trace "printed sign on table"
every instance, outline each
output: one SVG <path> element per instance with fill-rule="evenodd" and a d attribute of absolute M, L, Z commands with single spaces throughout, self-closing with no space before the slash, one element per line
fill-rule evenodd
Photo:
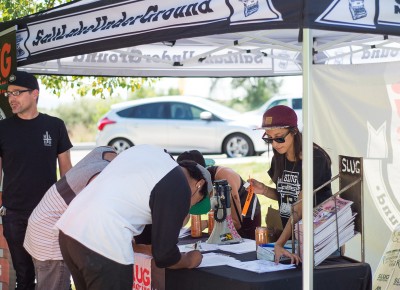
<path fill-rule="evenodd" d="M 135 253 L 134 256 L 135 263 L 133 268 L 134 276 L 134 283 L 132 289 L 135 290 L 165 290 L 165 270 L 157 267 L 154 262 L 153 257 L 143 254 Z"/>

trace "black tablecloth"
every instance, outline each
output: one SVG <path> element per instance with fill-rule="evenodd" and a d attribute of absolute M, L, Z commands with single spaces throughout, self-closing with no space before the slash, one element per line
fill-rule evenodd
<path fill-rule="evenodd" d="M 302 269 L 300 265 L 295 269 L 265 273 L 260 274 L 240 269 L 227 266 L 218 266 L 202 268 L 174 270 L 166 269 L 165 274 L 165 289 L 168 290 L 223 290 L 227 289 L 232 290 L 259 290 L 264 289 L 273 290 L 282 289 L 287 290 L 302 289 Z M 357 263 L 343 257 L 337 257 L 333 258 L 329 258 L 319 266 L 330 268 L 314 269 L 314 289 L 329 290 L 329 289 L 336 290 L 346 289 L 351 290 L 370 290 L 372 287 L 372 276 L 369 264 L 363 263 Z M 239 255 L 229 254 L 237 259 L 244 261 L 256 260 L 256 252 Z"/>

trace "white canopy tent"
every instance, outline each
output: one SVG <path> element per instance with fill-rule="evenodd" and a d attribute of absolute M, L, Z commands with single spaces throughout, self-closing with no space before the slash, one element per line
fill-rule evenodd
<path fill-rule="evenodd" d="M 372 58 L 377 60 L 376 49 L 385 49 L 383 56 L 390 61 L 397 57 L 400 46 L 398 24 L 398 4 L 375 0 L 362 0 L 365 14 L 355 19 L 347 1 L 331 0 L 314 1 L 292 0 L 281 1 L 273 0 L 232 0 L 227 2 L 220 0 L 188 1 L 136 1 L 120 0 L 114 1 L 82 0 L 0 25 L 1 30 L 17 25 L 18 66 L 42 74 L 102 75 L 119 76 L 260 76 L 301 74 L 303 39 L 303 28 L 312 28 L 312 59 L 314 63 L 354 63 L 367 62 L 372 60 L 364 54 L 372 46 L 374 50 Z"/>
<path fill-rule="evenodd" d="M 304 168 L 303 192 L 312 193 L 312 149 L 314 116 L 319 109 L 313 105 L 314 95 L 313 68 L 320 64 L 358 64 L 399 60 L 400 8 L 398 1 L 372 0 L 355 1 L 325 0 L 314 1 L 310 0 L 213 0 L 199 1 L 165 0 L 142 1 L 126 0 L 109 1 L 101 0 L 84 0 L 10 22 L 0 24 L 0 32 L 17 24 L 18 67 L 39 74 L 130 76 L 208 76 L 212 77 L 239 76 L 278 76 L 303 74 Z M 303 289 L 312 289 L 312 198 L 305 198 L 303 217 L 305 224 L 311 227 L 305 227 L 304 271 Z M 315 137 L 323 139 L 323 133 Z"/>

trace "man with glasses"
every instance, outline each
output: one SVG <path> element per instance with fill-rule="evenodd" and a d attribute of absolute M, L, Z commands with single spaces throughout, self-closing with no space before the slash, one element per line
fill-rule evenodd
<path fill-rule="evenodd" d="M 274 155 L 271 161 L 271 166 L 268 172 L 269 176 L 275 184 L 277 188 L 272 188 L 254 179 L 249 180 L 253 184 L 254 192 L 278 201 L 280 215 L 284 229 L 275 244 L 275 261 L 278 262 L 281 256 L 285 256 L 289 258 L 297 264 L 300 262 L 300 257 L 284 249 L 285 243 L 291 238 L 292 226 L 288 219 L 291 217 L 291 208 L 293 203 L 302 198 L 302 136 L 297 124 L 297 116 L 293 109 L 284 105 L 279 105 L 269 109 L 264 113 L 261 127 L 265 132 L 262 138 L 266 142 L 272 145 Z M 313 182 L 313 189 L 317 188 L 331 179 L 331 161 L 329 156 L 319 145 L 313 144 L 313 161 L 314 171 Z M 313 202 L 315 206 L 328 198 L 332 195 L 330 183 L 317 192 Z M 295 214 L 294 223 L 301 219 L 302 211 L 302 206 L 299 202 L 294 208 Z"/>
<path fill-rule="evenodd" d="M 7 241 L 16 275 L 17 289 L 35 289 L 35 273 L 32 258 L 23 247 L 24 239 L 29 216 L 40 201 L 45 193 L 57 180 L 57 160 L 61 178 L 71 167 L 70 150 L 72 146 L 64 122 L 59 119 L 39 112 L 37 106 L 39 95 L 39 86 L 36 77 L 29 73 L 17 71 L 9 77 L 7 84 L 1 86 L 0 89 L 5 90 L 4 96 L 8 99 L 13 116 L 0 121 L 0 177 L 4 173 L 3 185 L 1 194 L 2 204 L 0 212 L 3 224 L 3 233 Z"/>

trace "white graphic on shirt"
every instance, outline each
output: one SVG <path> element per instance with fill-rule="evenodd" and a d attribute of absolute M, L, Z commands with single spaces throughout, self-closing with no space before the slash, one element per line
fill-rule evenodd
<path fill-rule="evenodd" d="M 291 209 L 291 205 L 298 200 L 299 192 L 300 194 L 299 172 L 295 172 L 284 170 L 282 177 L 278 178 L 277 185 L 277 191 L 280 195 L 281 200 L 280 209 L 280 216 L 290 218 Z"/>
<path fill-rule="evenodd" d="M 45 132 L 47 133 L 43 135 L 43 138 L 44 146 L 52 146 L 52 139 L 49 133 L 48 132 L 48 131 Z"/>

